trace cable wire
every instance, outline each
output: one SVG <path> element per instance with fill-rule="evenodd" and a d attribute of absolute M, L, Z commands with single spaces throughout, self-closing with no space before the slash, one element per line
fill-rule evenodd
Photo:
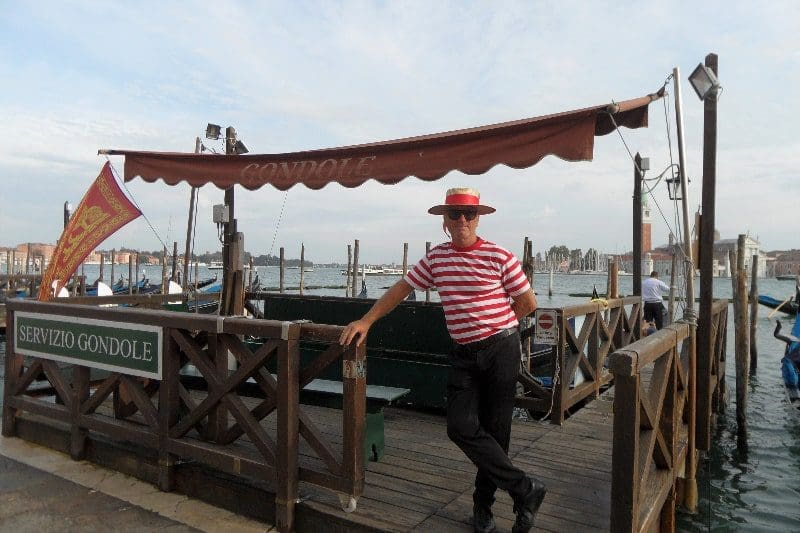
<path fill-rule="evenodd" d="M 161 238 L 144 212 L 136 200 L 134 196 L 125 184 L 124 180 L 120 178 L 120 176 L 118 172 L 107 156 L 106 159 L 109 164 L 115 178 L 120 182 L 127 193 L 131 201 L 137 208 L 141 212 L 142 216 L 147 223 L 153 233 L 161 244 L 165 250 L 167 246 Z"/>

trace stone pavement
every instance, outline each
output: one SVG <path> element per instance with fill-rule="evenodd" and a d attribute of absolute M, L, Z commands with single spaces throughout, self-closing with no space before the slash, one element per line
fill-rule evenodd
<path fill-rule="evenodd" d="M 162 492 L 152 485 L 84 461 L 74 461 L 64 454 L 17 439 L 0 437 L 0 532 L 12 531 L 16 533 L 49 531 L 104 532 L 110 531 L 131 532 L 165 531 L 178 533 L 199 531 L 252 532 L 274 531 L 271 526 L 245 518 L 182 495 Z"/>

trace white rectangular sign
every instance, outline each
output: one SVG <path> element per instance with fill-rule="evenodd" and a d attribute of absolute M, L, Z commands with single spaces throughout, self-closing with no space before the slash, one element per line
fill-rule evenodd
<path fill-rule="evenodd" d="M 536 322 L 536 326 L 534 332 L 533 342 L 537 344 L 555 345 L 558 341 L 558 332 L 557 311 L 549 309 L 537 309 L 535 314 Z"/>

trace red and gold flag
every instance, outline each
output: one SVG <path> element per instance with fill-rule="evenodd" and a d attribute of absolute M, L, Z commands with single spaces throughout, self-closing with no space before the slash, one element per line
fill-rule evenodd
<path fill-rule="evenodd" d="M 77 268 L 98 245 L 124 225 L 142 214 L 127 198 L 117 184 L 111 170 L 110 163 L 107 162 L 96 179 L 83 198 L 60 238 L 42 281 L 39 294 L 39 301 L 49 301 L 74 273 Z M 59 282 L 53 291 L 52 285 L 54 281 Z"/>

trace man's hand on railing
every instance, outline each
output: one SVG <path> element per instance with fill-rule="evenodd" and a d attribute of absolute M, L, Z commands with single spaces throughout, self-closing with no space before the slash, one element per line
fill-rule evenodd
<path fill-rule="evenodd" d="M 372 324 L 372 323 L 363 318 L 352 322 L 345 327 L 340 336 L 339 343 L 344 346 L 349 345 L 354 340 L 356 340 L 358 347 L 362 345 L 366 339 L 367 333 Z"/>

